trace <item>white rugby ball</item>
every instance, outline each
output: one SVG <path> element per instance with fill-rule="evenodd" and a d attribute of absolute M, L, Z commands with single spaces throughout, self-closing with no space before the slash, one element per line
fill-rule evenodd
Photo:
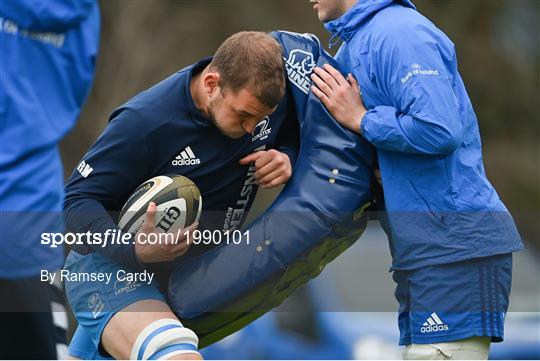
<path fill-rule="evenodd" d="M 199 189 L 189 178 L 178 175 L 161 175 L 153 178 L 145 182 L 135 189 L 135 190 L 128 199 L 120 212 L 118 225 L 123 231 L 135 234 L 139 231 L 145 219 L 146 211 L 150 202 L 155 202 L 157 209 L 155 220 L 155 226 L 158 231 L 168 233 L 175 233 L 179 230 L 199 220 L 202 209 L 202 198 Z"/>

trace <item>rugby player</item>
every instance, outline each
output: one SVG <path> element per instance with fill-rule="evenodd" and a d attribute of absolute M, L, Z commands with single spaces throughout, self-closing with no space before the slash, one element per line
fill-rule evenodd
<path fill-rule="evenodd" d="M 203 200 L 203 213 L 199 225 L 194 224 L 181 231 L 178 244 L 144 244 L 124 245 L 110 244 L 105 247 L 93 245 L 76 246 L 68 257 L 65 268 L 71 272 L 117 272 L 120 268 L 131 272 L 146 269 L 156 273 L 157 280 L 150 283 L 110 284 L 66 282 L 66 289 L 69 301 L 80 325 L 69 348 L 73 357 L 90 358 L 109 356 L 120 359 L 136 358 L 141 359 L 156 358 L 199 359 L 196 334 L 182 325 L 167 304 L 166 295 L 167 279 L 179 256 L 190 257 L 202 251 L 193 246 L 188 253 L 187 233 L 196 229 L 231 230 L 240 227 L 251 205 L 257 186 L 272 187 L 282 184 L 290 178 L 297 145 L 297 124 L 286 121 L 289 105 L 285 93 L 285 80 L 281 48 L 275 39 L 266 34 L 257 32 L 241 32 L 230 37 L 219 47 L 213 58 L 207 58 L 181 70 L 131 99 L 112 113 L 109 125 L 84 157 L 68 182 L 65 206 L 66 221 L 73 232 L 103 232 L 118 228 L 108 211 L 119 210 L 131 192 L 140 184 L 154 176 L 173 173 L 187 176 L 199 187 Z M 153 221 L 156 210 L 155 203 L 150 203 L 140 234 L 156 233 Z"/>
<path fill-rule="evenodd" d="M 319 18 L 336 39 L 344 40 L 335 58 L 344 70 L 350 73 L 346 78 L 329 65 L 315 69 L 313 92 L 343 126 L 361 135 L 376 147 L 384 196 L 385 216 L 393 259 L 393 278 L 397 284 L 395 295 L 399 303 L 400 345 L 406 345 L 403 356 L 408 359 L 487 359 L 490 343 L 503 341 L 503 329 L 511 285 L 512 253 L 524 248 L 511 216 L 487 178 L 483 166 L 477 119 L 458 70 L 454 45 L 445 34 L 419 13 L 410 1 L 378 0 L 310 0 Z"/>

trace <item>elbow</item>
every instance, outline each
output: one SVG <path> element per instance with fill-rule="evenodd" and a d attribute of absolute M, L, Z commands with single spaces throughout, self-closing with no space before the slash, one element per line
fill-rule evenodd
<path fill-rule="evenodd" d="M 69 214 L 71 212 L 75 209 L 82 203 L 83 203 L 86 197 L 83 195 L 76 192 L 72 192 L 68 191 L 65 196 L 63 204 L 63 210 L 65 215 Z"/>
<path fill-rule="evenodd" d="M 73 200 L 66 198 L 65 198 L 63 202 L 63 209 L 64 213 L 68 213 L 71 208 L 73 201 Z"/>
<path fill-rule="evenodd" d="M 443 136 L 441 136 L 437 145 L 438 151 L 441 155 L 448 155 L 452 153 L 458 149 L 462 145 L 463 139 L 463 133 L 461 127 L 453 129 L 445 129 Z"/>
<path fill-rule="evenodd" d="M 69 192 L 65 195 L 65 197 L 63 203 L 63 208 L 64 212 L 67 212 L 71 210 L 73 206 L 77 199 Z"/>

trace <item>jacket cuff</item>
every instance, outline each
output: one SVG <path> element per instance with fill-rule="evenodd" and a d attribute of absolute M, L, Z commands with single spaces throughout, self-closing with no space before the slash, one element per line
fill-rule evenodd
<path fill-rule="evenodd" d="M 370 118 L 370 114 L 374 111 L 372 110 L 368 110 L 364 115 L 360 123 L 360 132 L 363 137 L 368 140 L 369 140 L 369 136 L 368 135 L 369 131 L 368 124 Z"/>
<path fill-rule="evenodd" d="M 96 251 L 101 253 L 109 257 L 119 263 L 126 266 L 130 266 L 138 268 L 142 268 L 143 264 L 139 261 L 135 251 L 135 243 L 134 245 L 135 237 L 133 233 L 129 243 L 123 244 L 110 244 L 105 247 L 99 247 Z"/>
<path fill-rule="evenodd" d="M 128 245 L 128 249 L 126 253 L 126 263 L 133 266 L 137 268 L 143 268 L 144 265 L 139 260 L 136 254 L 135 249 L 135 245 L 136 244 L 132 243 Z M 132 234 L 132 238 L 136 243 L 135 237 L 137 236 L 134 234 Z"/>

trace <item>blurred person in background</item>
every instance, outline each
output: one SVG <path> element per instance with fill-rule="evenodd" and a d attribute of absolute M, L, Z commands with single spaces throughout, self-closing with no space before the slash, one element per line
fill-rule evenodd
<path fill-rule="evenodd" d="M 40 273 L 44 270 L 52 272 L 61 268 L 64 261 L 63 247 L 52 248 L 40 244 L 41 232 L 62 232 L 64 228 L 61 214 L 64 195 L 63 172 L 58 143 L 75 124 L 92 82 L 99 39 L 100 16 L 96 0 L 56 0 L 40 1 L 0 1 L 0 45 L 1 49 L 0 86 L 0 283 L 2 322 L 0 328 L 0 359 L 54 359 L 67 357 L 66 337 L 67 319 L 61 285 L 41 282 Z"/>
<path fill-rule="evenodd" d="M 378 0 L 310 0 L 319 18 L 333 35 L 331 40 L 344 40 L 335 57 L 344 70 L 350 73 L 346 79 L 329 65 L 314 70 L 312 91 L 343 126 L 367 139 L 377 148 L 381 182 L 384 190 L 385 223 L 393 259 L 393 277 L 397 285 L 395 295 L 400 305 L 399 310 L 400 345 L 405 345 L 404 355 L 405 359 L 487 359 L 490 343 L 502 341 L 511 283 L 512 253 L 524 248 L 511 216 L 485 175 L 482 159 L 478 122 L 458 70 L 454 45 L 441 30 L 419 13 L 410 1 Z"/>

